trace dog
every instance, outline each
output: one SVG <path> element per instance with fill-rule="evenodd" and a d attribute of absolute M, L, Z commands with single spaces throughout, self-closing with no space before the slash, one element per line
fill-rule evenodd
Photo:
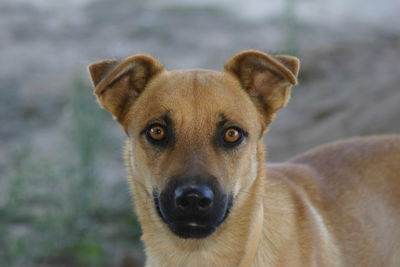
<path fill-rule="evenodd" d="M 271 55 L 260 51 L 248 50 L 237 54 L 227 61 L 221 72 L 201 69 L 191 70 L 167 71 L 158 60 L 148 55 L 139 54 L 122 59 L 103 60 L 89 65 L 88 69 L 99 104 L 112 114 L 128 137 L 125 149 L 125 157 L 134 204 L 142 230 L 146 256 L 146 266 L 383 266 L 400 266 L 400 135 L 375 136 L 350 139 L 322 146 L 282 163 L 266 165 L 263 138 L 278 111 L 288 103 L 292 86 L 296 85 L 300 62 L 296 57 L 284 55 Z"/>

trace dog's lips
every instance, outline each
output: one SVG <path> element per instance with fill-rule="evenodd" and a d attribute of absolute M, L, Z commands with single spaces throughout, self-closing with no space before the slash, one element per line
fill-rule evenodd
<path fill-rule="evenodd" d="M 189 226 L 194 227 L 202 227 L 202 225 L 197 224 L 199 223 L 194 222 L 190 222 L 186 224 Z"/>
<path fill-rule="evenodd" d="M 199 224 L 195 222 L 181 222 L 177 222 L 169 223 L 168 225 L 172 232 L 182 238 L 204 238 L 208 236 L 214 232 L 217 228 L 216 226 L 212 225 L 205 225 Z"/>

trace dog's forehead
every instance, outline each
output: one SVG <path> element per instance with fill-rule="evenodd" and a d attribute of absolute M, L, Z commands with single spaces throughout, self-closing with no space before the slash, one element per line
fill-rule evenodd
<path fill-rule="evenodd" d="M 139 123 L 145 123 L 153 118 L 161 117 L 167 113 L 182 126 L 194 127 L 211 127 L 221 119 L 221 115 L 226 115 L 225 117 L 244 126 L 250 127 L 250 125 L 256 123 L 257 116 L 255 116 L 256 108 L 244 90 L 240 87 L 239 82 L 227 73 L 207 70 L 181 70 L 162 73 L 152 81 L 150 83 L 134 106 L 131 114 L 135 117 L 135 121 Z"/>
<path fill-rule="evenodd" d="M 189 111 L 198 108 L 202 108 L 207 112 L 211 112 L 215 109 L 230 109 L 230 112 L 240 111 L 245 111 L 252 106 L 244 90 L 240 88 L 239 83 L 231 77 L 224 73 L 215 71 L 205 70 L 188 70 L 186 71 L 173 71 L 160 76 L 154 83 L 151 92 L 153 98 L 163 105 L 172 108 L 177 108 Z M 231 108 L 236 107 L 235 110 Z"/>
<path fill-rule="evenodd" d="M 183 102 L 197 99 L 203 101 L 205 98 L 210 101 L 217 100 L 212 98 L 217 96 L 222 97 L 229 98 L 235 95 L 235 86 L 229 84 L 229 80 L 224 73 L 210 70 L 181 70 L 177 71 L 165 72 L 154 80 L 150 87 L 155 87 L 152 91 L 156 94 L 164 96 L 163 100 L 172 100 L 172 97 L 178 97 Z M 167 95 L 171 95 L 171 97 L 166 97 Z"/>

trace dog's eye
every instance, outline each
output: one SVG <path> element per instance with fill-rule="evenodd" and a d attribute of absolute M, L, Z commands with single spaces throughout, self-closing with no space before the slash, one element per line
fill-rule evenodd
<path fill-rule="evenodd" d="M 165 128 L 163 126 L 156 124 L 158 125 L 153 125 L 148 128 L 147 132 L 147 136 L 150 140 L 155 141 L 163 141 L 166 137 L 167 136 Z"/>
<path fill-rule="evenodd" d="M 242 138 L 242 134 L 241 130 L 235 127 L 233 127 L 226 129 L 224 132 L 224 141 L 229 144 L 233 144 L 238 143 L 240 142 Z"/>

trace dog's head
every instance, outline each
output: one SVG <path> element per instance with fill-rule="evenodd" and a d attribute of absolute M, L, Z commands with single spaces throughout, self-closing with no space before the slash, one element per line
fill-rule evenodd
<path fill-rule="evenodd" d="M 296 84 L 296 78 L 299 68 L 299 62 L 297 58 L 289 56 L 273 56 L 257 51 L 245 51 L 234 56 L 226 63 L 223 72 L 204 70 L 167 71 L 155 58 L 144 55 L 136 55 L 120 60 L 107 60 L 93 63 L 88 67 L 98 100 L 103 107 L 111 113 L 128 135 L 131 154 L 130 163 L 135 179 L 134 183 L 141 187 L 152 200 L 152 208 L 156 209 L 161 220 L 165 222 L 173 233 L 184 238 L 202 238 L 211 234 L 224 221 L 235 198 L 244 189 L 251 185 L 257 176 L 257 148 L 276 112 L 288 102 L 292 85 Z"/>

